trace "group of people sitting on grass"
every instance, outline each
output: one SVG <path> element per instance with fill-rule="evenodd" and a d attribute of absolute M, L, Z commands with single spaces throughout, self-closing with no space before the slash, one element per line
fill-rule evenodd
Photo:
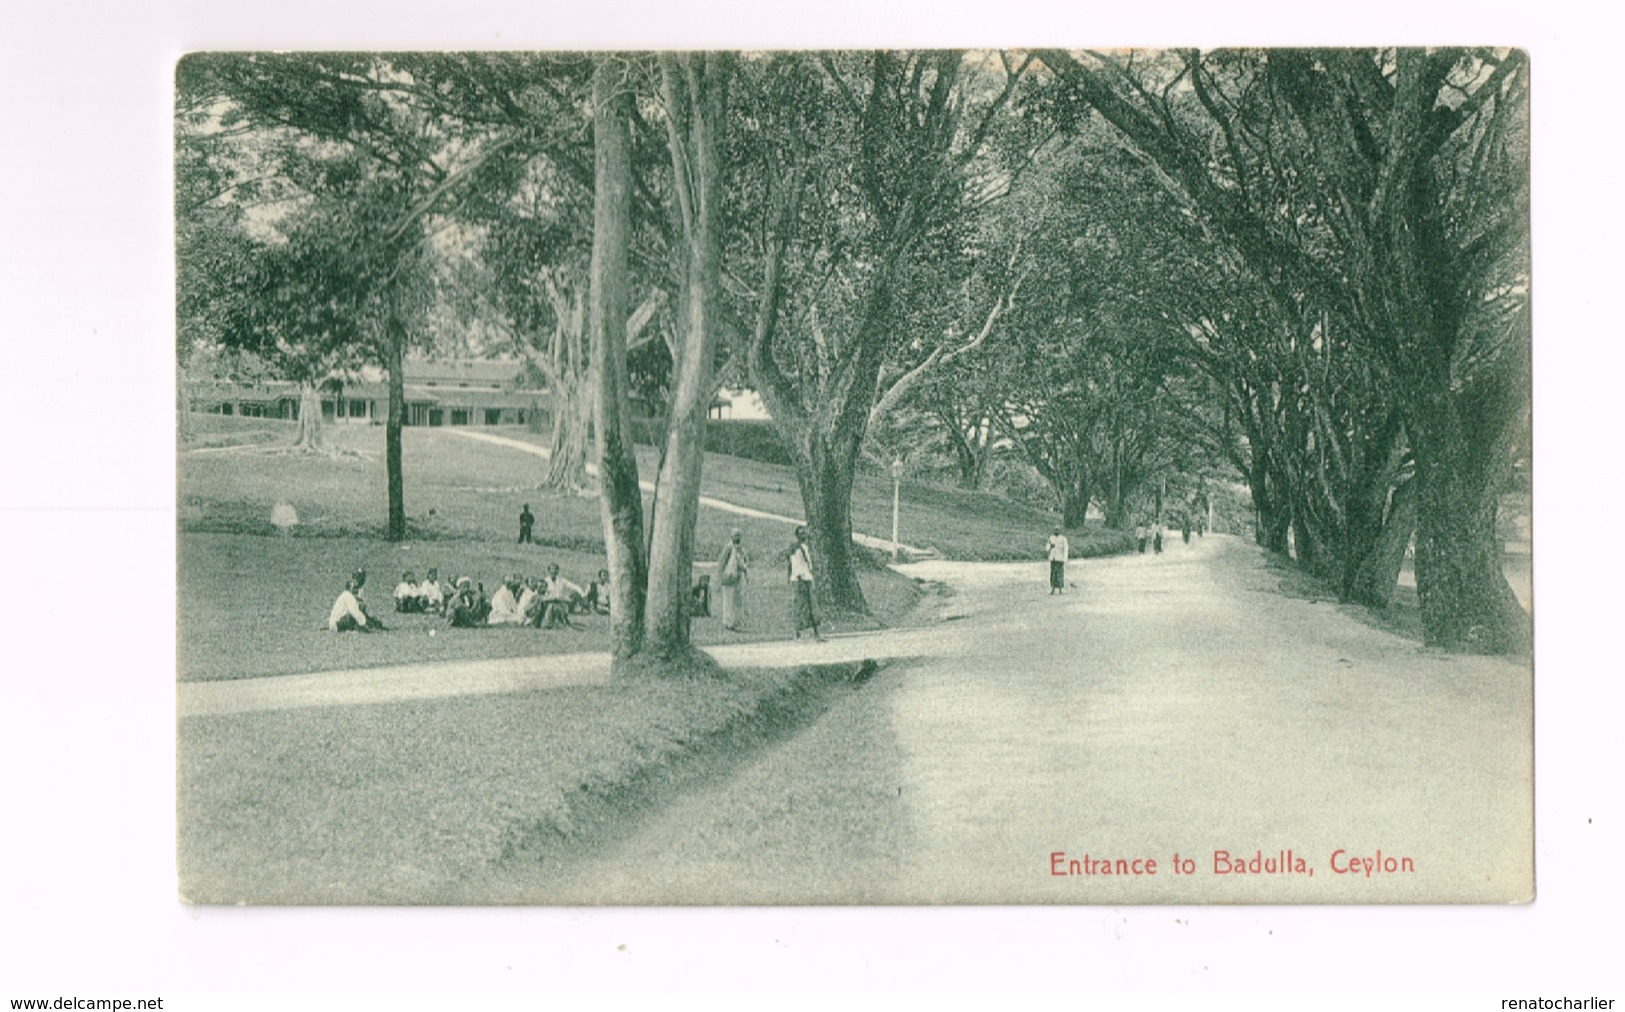
<path fill-rule="evenodd" d="M 452 627 L 465 628 L 507 625 L 526 625 L 542 628 L 573 628 L 571 614 L 609 614 L 608 572 L 601 570 L 585 589 L 560 575 L 558 564 L 550 564 L 545 577 L 510 576 L 488 597 L 483 584 L 464 576 L 442 581 L 433 567 L 420 583 L 411 571 L 404 573 L 393 594 L 396 613 L 442 615 Z M 330 611 L 328 626 L 333 632 L 385 630 L 386 626 L 367 610 L 362 593 L 366 578 L 365 569 L 353 573 Z"/>

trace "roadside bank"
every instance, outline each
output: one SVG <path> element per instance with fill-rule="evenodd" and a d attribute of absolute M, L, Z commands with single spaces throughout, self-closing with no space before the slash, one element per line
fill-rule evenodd
<path fill-rule="evenodd" d="M 205 904 L 427 904 L 518 901 L 487 891 L 495 869 L 550 861 L 563 851 L 589 847 L 611 827 L 696 775 L 711 775 L 804 728 L 843 695 L 858 690 L 877 668 L 872 661 L 775 669 L 734 670 L 713 677 L 628 679 L 607 684 L 517 693 L 195 717 L 182 722 L 179 738 L 179 867 L 182 898 Z"/>

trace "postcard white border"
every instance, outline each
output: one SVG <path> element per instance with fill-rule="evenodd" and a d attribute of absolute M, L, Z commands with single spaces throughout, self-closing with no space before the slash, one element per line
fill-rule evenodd
<path fill-rule="evenodd" d="M 128 7 L 105 2 L 9 7 L 0 43 L 6 146 L 0 169 L 11 220 L 0 232 L 0 325 L 7 364 L 0 385 L 11 422 L 0 501 L 9 555 L 2 601 L 16 642 L 0 681 L 4 812 L 0 995 L 278 990 L 528 990 L 671 987 L 1435 990 L 1578 993 L 1620 983 L 1618 911 L 1625 908 L 1621 678 L 1617 450 L 1622 359 L 1617 292 L 1621 286 L 1618 105 L 1618 22 L 1552 4 L 1366 2 L 1309 18 L 1298 5 L 1126 4 L 1111 12 L 1081 3 L 883 3 L 615 2 L 594 9 L 472 0 L 436 11 L 397 1 L 216 4 L 170 0 Z M 832 910 L 193 910 L 173 897 L 173 404 L 169 178 L 170 65 L 184 51 L 208 48 L 598 48 L 1018 44 L 1412 44 L 1477 40 L 1529 48 L 1534 75 L 1536 327 L 1537 903 L 1520 908 L 1120 908 Z M 94 602 L 101 580 L 139 592 L 115 608 Z"/>

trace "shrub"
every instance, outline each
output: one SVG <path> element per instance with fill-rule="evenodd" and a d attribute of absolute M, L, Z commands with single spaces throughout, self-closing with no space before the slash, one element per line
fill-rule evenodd
<path fill-rule="evenodd" d="M 763 463 L 788 466 L 792 462 L 771 421 L 762 419 L 713 419 L 706 424 L 706 450 L 710 453 L 724 454 Z M 656 445 L 661 432 L 660 419 L 641 417 L 633 420 L 634 441 L 644 445 Z"/>

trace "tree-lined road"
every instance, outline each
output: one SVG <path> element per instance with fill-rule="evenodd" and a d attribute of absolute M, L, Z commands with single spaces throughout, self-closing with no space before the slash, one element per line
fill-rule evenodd
<path fill-rule="evenodd" d="M 1042 565 L 922 563 L 907 571 L 951 588 L 937 626 L 796 649 L 844 657 L 884 643 L 916 659 L 896 662 L 800 733 L 676 798 L 601 852 L 555 868 L 546 886 L 548 902 L 706 903 L 891 902 L 1281 902 L 1506 901 L 1527 898 L 1532 880 L 1532 682 L 1529 668 L 1501 659 L 1445 655 L 1372 628 L 1334 604 L 1284 596 L 1260 549 L 1216 535 L 1154 555 L 1072 563 L 1067 595 L 1047 597 Z M 1215 850 L 1271 869 L 1284 851 L 1304 872 L 1214 875 Z M 1140 875 L 1056 874 L 1101 858 L 1140 860 Z M 726 650 L 728 663 L 784 662 L 783 645 L 755 644 Z M 1194 862 L 1194 874 L 1175 874 L 1174 853 Z"/>

